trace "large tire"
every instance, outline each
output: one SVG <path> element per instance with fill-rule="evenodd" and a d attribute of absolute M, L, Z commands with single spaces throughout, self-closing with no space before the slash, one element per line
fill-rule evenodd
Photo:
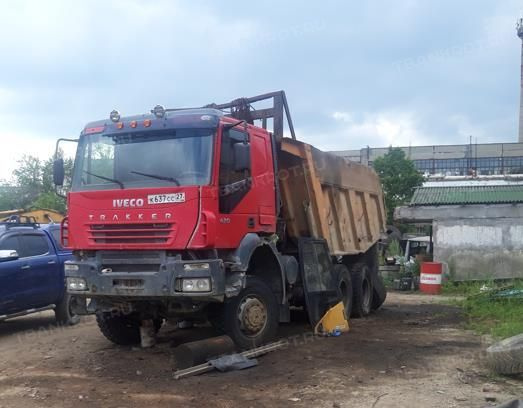
<path fill-rule="evenodd" d="M 134 345 L 140 343 L 140 321 L 131 316 L 123 315 L 112 315 L 110 312 L 106 313 L 102 312 L 96 314 L 96 320 L 101 333 L 110 341 L 119 345 Z"/>
<path fill-rule="evenodd" d="M 380 308 L 386 299 L 387 295 L 387 291 L 382 279 L 380 275 L 377 274 L 372 276 L 373 290 L 372 305 L 371 309 L 374 311 Z"/>
<path fill-rule="evenodd" d="M 511 375 L 523 373 L 523 334 L 514 336 L 501 341 L 489 347 L 486 352 L 487 357 L 486 361 L 489 368 L 498 374 Z"/>
<path fill-rule="evenodd" d="M 264 281 L 256 277 L 248 276 L 246 286 L 238 296 L 229 299 L 220 307 L 213 307 L 212 314 L 209 318 L 213 326 L 223 331 L 230 336 L 237 346 L 242 349 L 247 349 L 259 346 L 270 341 L 276 336 L 279 320 L 279 312 L 278 303 L 275 295 Z"/>
<path fill-rule="evenodd" d="M 81 300 L 66 293 L 61 301 L 54 310 L 55 314 L 56 321 L 61 325 L 68 325 L 70 326 L 78 324 L 80 321 L 80 316 L 79 316 L 73 312 L 73 303 Z"/>
<path fill-rule="evenodd" d="M 140 344 L 141 340 L 140 333 L 140 321 L 135 315 L 113 315 L 109 312 L 100 312 L 96 314 L 96 321 L 101 332 L 107 339 L 116 344 L 121 345 L 133 345 Z M 155 330 L 156 334 L 159 331 L 163 323 L 163 319 L 154 320 Z"/>
<path fill-rule="evenodd" d="M 375 245 L 366 253 L 367 261 L 368 271 L 371 277 L 373 288 L 373 292 L 371 310 L 373 311 L 379 309 L 384 302 L 386 298 L 387 294 L 386 288 L 379 273 L 379 264 L 378 253 L 379 253 L 377 245 Z"/>
<path fill-rule="evenodd" d="M 351 276 L 353 291 L 352 317 L 359 318 L 367 316 L 370 314 L 372 307 L 373 287 L 372 282 L 372 278 L 367 265 L 362 263 L 359 263 L 354 265 L 351 271 Z"/>
<path fill-rule="evenodd" d="M 351 275 L 348 269 L 345 265 L 339 264 L 334 265 L 334 270 L 337 281 L 337 285 L 338 295 L 339 299 L 343 302 L 345 316 L 347 320 L 350 318 L 352 312 L 353 298 L 353 291 L 352 284 Z"/>

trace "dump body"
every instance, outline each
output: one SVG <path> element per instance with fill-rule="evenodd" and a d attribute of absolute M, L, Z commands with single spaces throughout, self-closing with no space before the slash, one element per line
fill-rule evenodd
<path fill-rule="evenodd" d="M 379 240 L 385 227 L 385 214 L 381 186 L 377 175 L 370 167 L 346 161 L 342 158 L 319 150 L 308 144 L 295 140 L 283 138 L 279 157 L 280 185 L 283 207 L 283 214 L 289 236 L 295 238 L 311 236 L 326 239 L 332 255 L 339 256 L 364 253 Z"/>

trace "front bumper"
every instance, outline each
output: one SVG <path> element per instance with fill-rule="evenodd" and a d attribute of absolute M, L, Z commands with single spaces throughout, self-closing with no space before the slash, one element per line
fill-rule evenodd
<path fill-rule="evenodd" d="M 77 296 L 83 296 L 91 298 L 107 296 L 121 298 L 166 300 L 189 299 L 204 301 L 224 301 L 226 282 L 223 261 L 219 259 L 188 261 L 179 259 L 167 260 L 159 266 L 158 271 L 130 272 L 125 271 L 125 267 L 118 268 L 118 272 L 113 272 L 111 268 L 106 268 L 95 259 L 82 261 L 69 261 L 68 264 L 78 265 L 78 270 L 65 270 L 65 278 L 80 278 L 85 280 L 87 290 L 72 290 L 68 288 L 68 293 Z M 210 291 L 204 292 L 182 292 L 181 280 L 189 278 L 196 279 L 209 279 L 211 283 Z M 190 265 L 189 270 L 186 265 Z"/>

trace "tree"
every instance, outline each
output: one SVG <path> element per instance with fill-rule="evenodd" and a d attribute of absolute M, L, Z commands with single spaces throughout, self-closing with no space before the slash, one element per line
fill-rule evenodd
<path fill-rule="evenodd" d="M 24 155 L 21 159 L 17 161 L 18 167 L 13 172 L 13 183 L 15 187 L 18 187 L 18 195 L 20 206 L 20 208 L 25 208 L 31 203 L 36 200 L 41 193 L 43 193 L 42 172 L 42 163 L 39 158 L 29 155 Z"/>
<path fill-rule="evenodd" d="M 24 155 L 18 162 L 18 166 L 13 172 L 13 177 L 11 181 L 1 183 L 0 188 L 0 210 L 40 208 L 52 209 L 65 214 L 66 204 L 64 199 L 56 195 L 52 178 L 53 158 L 42 160 L 36 157 L 28 155 Z M 71 159 L 64 160 L 65 174 L 65 185 L 69 187 L 72 173 L 73 163 Z"/>
<path fill-rule="evenodd" d="M 412 160 L 408 159 L 402 149 L 391 147 L 388 153 L 374 161 L 374 168 L 378 174 L 382 184 L 387 215 L 387 220 L 389 224 L 393 224 L 393 216 L 395 208 L 404 204 L 412 197 L 415 187 L 422 185 L 424 178 L 422 174 L 417 171 Z"/>
<path fill-rule="evenodd" d="M 0 211 L 7 210 L 16 209 L 14 208 L 19 208 L 17 204 L 19 195 L 18 194 L 17 188 L 10 185 L 6 182 L 2 182 L 0 186 Z"/>

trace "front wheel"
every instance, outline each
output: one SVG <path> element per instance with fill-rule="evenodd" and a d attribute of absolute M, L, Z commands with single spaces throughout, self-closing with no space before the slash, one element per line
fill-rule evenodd
<path fill-rule="evenodd" d="M 140 344 L 140 321 L 138 317 L 132 314 L 131 315 L 119 314 L 113 314 L 110 312 L 98 312 L 96 315 L 96 320 L 102 334 L 110 341 L 118 345 L 133 345 Z M 159 331 L 164 320 L 155 318 L 154 323 L 155 334 Z"/>
<path fill-rule="evenodd" d="M 59 324 L 64 325 L 77 325 L 80 321 L 80 317 L 73 311 L 75 308 L 75 303 L 80 302 L 80 299 L 74 296 L 72 296 L 66 293 L 61 301 L 54 310 L 56 319 Z"/>
<path fill-rule="evenodd" d="M 230 336 L 237 346 L 243 349 L 247 349 L 259 346 L 272 340 L 276 335 L 279 317 L 278 312 L 278 304 L 274 294 L 263 280 L 253 277 L 247 277 L 247 285 L 238 296 L 227 300 L 223 305 L 218 315 L 213 316 L 212 323 L 217 327 L 222 328 L 225 333 Z"/>

